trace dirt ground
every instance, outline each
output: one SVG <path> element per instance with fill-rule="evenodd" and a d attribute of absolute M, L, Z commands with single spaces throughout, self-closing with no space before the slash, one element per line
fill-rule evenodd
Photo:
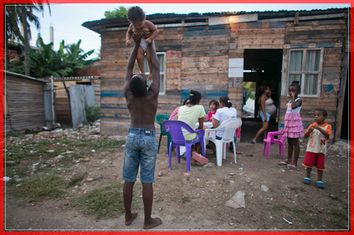
<path fill-rule="evenodd" d="M 330 147 L 328 156 L 326 160 L 326 170 L 324 174 L 326 189 L 319 189 L 312 185 L 303 184 L 304 171 L 302 167 L 297 170 L 288 170 L 284 167 L 276 165 L 279 161 L 276 146 L 272 146 L 270 156 L 268 160 L 261 155 L 263 146 L 260 142 L 255 145 L 241 142 L 237 144 L 237 165 L 233 161 L 233 156 L 230 152 L 220 168 L 215 165 L 216 160 L 212 152 L 208 151 L 209 164 L 205 166 L 192 166 L 190 176 L 185 175 L 186 166 L 183 159 L 179 165 L 174 156 L 171 171 L 167 166 L 166 140 L 164 138 L 157 162 L 154 189 L 153 215 L 161 218 L 163 223 L 154 230 L 223 230 L 227 231 L 260 230 L 347 230 L 349 221 L 348 198 L 349 194 L 348 179 L 348 146 L 344 141 L 340 141 Z M 133 209 L 140 214 L 130 227 L 124 226 L 124 217 L 97 219 L 93 216 L 86 215 L 77 210 L 67 207 L 68 202 L 71 198 L 88 192 L 103 185 L 107 185 L 122 181 L 121 173 L 124 145 L 120 145 L 113 151 L 93 151 L 86 156 L 87 160 L 75 163 L 71 171 L 67 172 L 63 171 L 62 176 L 67 177 L 79 171 L 87 172 L 86 177 L 80 185 L 68 191 L 64 198 L 43 200 L 36 203 L 29 202 L 6 191 L 5 230 L 73 230 L 78 231 L 91 230 L 131 231 L 143 229 L 143 208 L 141 202 Z M 239 191 L 244 191 L 245 207 L 235 209 L 224 204 Z M 137 181 L 134 192 L 141 200 L 141 184 Z M 299 160 L 299 166 L 303 159 L 303 148 Z M 312 178 L 316 177 L 315 171 Z"/>

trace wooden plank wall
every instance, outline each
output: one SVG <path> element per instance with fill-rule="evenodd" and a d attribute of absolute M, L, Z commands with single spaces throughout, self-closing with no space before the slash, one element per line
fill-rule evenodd
<path fill-rule="evenodd" d="M 213 98 L 217 99 L 222 95 L 228 95 L 236 108 L 241 112 L 243 91 L 242 86 L 243 77 L 228 77 L 228 62 L 230 58 L 243 58 L 244 49 L 283 49 L 283 72 L 282 81 L 283 91 L 281 101 L 281 111 L 279 117 L 281 122 L 284 115 L 286 103 L 287 76 L 286 74 L 289 50 L 291 48 L 324 48 L 323 69 L 321 89 L 321 96 L 317 98 L 304 98 L 303 115 L 305 122 L 311 119 L 311 112 L 318 105 L 320 101 L 328 107 L 329 118 L 332 122 L 336 113 L 337 94 L 339 87 L 341 64 L 343 53 L 343 38 L 345 34 L 346 24 L 344 19 L 327 20 L 301 21 L 296 25 L 292 22 L 261 20 L 254 22 L 246 22 L 233 24 L 225 26 L 204 26 L 165 28 L 160 28 L 160 34 L 155 42 L 157 51 L 166 52 L 166 94 L 159 97 L 158 113 L 169 113 L 182 102 L 190 89 L 196 89 L 203 94 L 202 104 L 208 109 L 208 101 Z M 101 104 L 101 134 L 106 135 L 125 135 L 120 129 L 120 123 L 129 122 L 129 116 L 122 90 L 127 62 L 132 47 L 125 47 L 125 30 L 121 31 L 109 31 L 102 33 L 102 47 L 101 51 L 102 59 Z"/>
<path fill-rule="evenodd" d="M 320 96 L 315 98 L 311 97 L 303 97 L 303 107 L 301 113 L 306 127 L 313 119 L 313 112 L 315 108 L 325 108 L 328 113 L 328 119 L 334 129 L 338 126 L 338 122 L 341 122 L 341 117 L 336 121 L 336 115 L 338 111 L 337 106 L 340 82 L 343 78 L 341 72 L 343 64 L 344 48 L 344 43 L 347 27 L 347 21 L 343 19 L 335 19 L 331 20 L 313 21 L 300 22 L 296 26 L 292 23 L 288 23 L 286 27 L 286 34 L 284 40 L 286 50 L 283 52 L 288 56 L 290 48 L 323 48 L 324 52 L 323 56 L 322 73 L 322 80 L 320 88 Z M 287 96 L 282 96 L 281 101 L 281 113 L 280 120 L 282 123 L 286 105 L 288 101 Z M 287 66 L 284 71 L 287 72 Z"/>
<path fill-rule="evenodd" d="M 179 94 L 182 85 L 181 81 L 182 77 L 182 48 L 184 36 L 183 37 L 184 30 L 181 26 L 176 28 L 160 28 L 159 30 L 160 32 L 156 40 L 156 48 L 157 52 L 165 52 L 166 59 L 165 57 L 166 64 L 165 68 L 166 88 L 166 95 L 159 95 L 158 105 L 158 109 L 157 113 L 163 113 L 167 114 L 171 113 L 173 109 L 181 104 L 182 100 Z"/>
<path fill-rule="evenodd" d="M 61 123 L 70 124 L 70 126 L 72 122 L 71 119 L 71 113 L 70 111 L 68 98 L 63 84 L 62 81 L 54 81 L 55 99 L 55 106 L 56 122 Z M 69 87 L 76 84 L 76 81 L 65 81 L 66 86 Z"/>
<path fill-rule="evenodd" d="M 63 97 L 57 97 L 56 95 L 55 100 L 55 106 L 56 122 L 63 124 L 67 124 L 71 125 L 72 122 L 70 109 L 69 108 L 69 104 L 67 96 Z"/>
<path fill-rule="evenodd" d="M 125 45 L 125 31 L 108 31 L 101 34 L 101 61 L 102 65 L 101 82 L 101 111 L 100 115 L 101 119 L 101 133 L 104 135 L 121 135 L 119 132 L 119 120 L 123 118 L 129 118 L 124 97 L 123 96 L 122 87 L 123 87 L 128 59 L 132 48 Z"/>
<path fill-rule="evenodd" d="M 223 25 L 213 26 L 204 26 L 197 26 L 185 28 L 182 49 L 182 60 L 181 89 L 187 93 L 191 88 L 202 93 L 202 97 L 201 104 L 204 105 L 206 112 L 208 111 L 208 104 L 211 99 L 216 99 L 218 100 L 221 95 L 226 95 L 228 88 L 228 67 L 229 35 L 229 28 Z"/>
<path fill-rule="evenodd" d="M 7 107 L 6 120 L 6 131 L 21 132 L 27 130 L 38 130 L 45 126 L 44 107 L 44 93 L 43 91 L 45 83 L 11 75 L 6 74 L 6 103 Z"/>
<path fill-rule="evenodd" d="M 200 91 L 203 95 L 202 103 L 208 110 L 208 103 L 211 98 L 219 98 L 221 93 L 226 96 L 228 88 L 227 68 L 228 64 L 229 30 L 224 27 L 207 27 L 194 27 L 185 29 L 181 28 L 162 28 L 158 37 L 155 42 L 157 52 L 161 51 L 166 53 L 166 95 L 159 95 L 159 100 L 158 113 L 171 113 L 175 107 L 179 106 L 183 101 L 188 90 L 193 89 Z M 126 47 L 124 43 L 124 32 L 117 31 L 115 32 L 106 32 L 102 34 L 102 60 L 101 105 L 101 133 L 105 135 L 119 134 L 121 132 L 120 123 L 126 122 L 129 116 L 122 90 L 124 80 L 126 64 L 132 47 Z"/>

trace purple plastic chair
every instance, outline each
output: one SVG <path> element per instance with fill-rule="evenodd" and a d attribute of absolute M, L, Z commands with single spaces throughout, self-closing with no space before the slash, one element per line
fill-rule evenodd
<path fill-rule="evenodd" d="M 202 150 L 202 155 L 206 157 L 206 153 L 204 145 L 204 130 L 195 130 L 186 123 L 182 121 L 172 120 L 168 120 L 163 123 L 164 129 L 170 134 L 171 140 L 168 152 L 168 166 L 170 170 L 172 167 L 172 151 L 174 147 L 176 150 L 176 155 L 178 163 L 180 163 L 180 159 L 179 148 L 181 146 L 185 146 L 186 150 L 186 164 L 187 172 L 190 172 L 191 158 L 192 152 L 191 147 L 197 143 L 200 143 Z M 190 133 L 196 133 L 198 137 L 194 140 L 190 141 L 186 141 L 183 134 L 182 129 L 186 130 Z"/>
<path fill-rule="evenodd" d="M 279 146 L 279 154 L 281 158 L 284 158 L 285 150 L 285 146 L 286 136 L 282 134 L 282 131 L 275 131 L 271 132 L 268 132 L 267 137 L 268 138 L 264 139 L 264 151 L 263 153 L 265 158 L 267 159 L 269 158 L 270 148 L 271 144 L 278 144 Z M 277 139 L 273 137 L 278 136 L 278 139 Z"/>

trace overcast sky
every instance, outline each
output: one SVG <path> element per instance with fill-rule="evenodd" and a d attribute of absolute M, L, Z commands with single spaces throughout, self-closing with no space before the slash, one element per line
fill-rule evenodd
<path fill-rule="evenodd" d="M 100 4 L 50 4 L 51 15 L 49 15 L 47 6 L 45 9 L 44 17 L 39 16 L 41 23 L 40 33 L 46 43 L 50 43 L 49 30 L 51 24 L 54 28 L 54 46 L 56 50 L 61 40 L 65 40 L 65 44 L 69 44 L 74 43 L 81 39 L 81 47 L 86 51 L 93 49 L 98 53 L 101 45 L 100 39 L 100 35 L 82 26 L 83 22 L 98 20 L 104 18 L 104 12 L 108 10 L 112 10 L 121 6 L 128 8 L 136 4 Z M 349 4 L 235 4 L 214 4 L 210 3 L 206 4 L 178 4 L 160 3 L 158 4 L 138 4 L 145 12 L 146 14 L 163 13 L 187 13 L 196 12 L 200 13 L 213 12 L 238 11 L 265 11 L 272 10 L 276 11 L 281 10 L 300 10 L 323 9 L 349 7 Z M 34 44 L 38 33 L 37 31 L 33 31 L 32 36 L 32 44 Z"/>

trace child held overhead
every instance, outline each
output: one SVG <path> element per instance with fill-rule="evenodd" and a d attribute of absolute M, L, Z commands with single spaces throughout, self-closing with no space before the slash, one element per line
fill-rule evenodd
<path fill-rule="evenodd" d="M 144 12 L 138 5 L 133 7 L 129 8 L 127 16 L 128 20 L 130 24 L 126 33 L 126 46 L 130 46 L 133 40 L 131 39 L 134 37 L 140 38 L 140 42 L 137 56 L 137 60 L 138 66 L 141 72 L 141 73 L 145 73 L 144 62 L 144 57 L 147 52 L 147 48 L 148 44 L 154 43 L 154 39 L 158 36 L 158 29 L 151 21 L 147 20 Z M 151 71 L 151 63 L 148 59 L 149 71 Z M 148 78 L 151 79 L 151 76 Z"/>

